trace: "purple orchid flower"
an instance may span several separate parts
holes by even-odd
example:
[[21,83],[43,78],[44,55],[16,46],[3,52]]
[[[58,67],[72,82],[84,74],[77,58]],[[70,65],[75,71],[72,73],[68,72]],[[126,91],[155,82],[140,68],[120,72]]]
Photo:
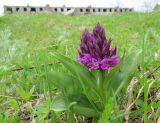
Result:
[[107,40],[106,37],[105,32],[102,26],[98,23],[94,28],[92,32],[93,33],[89,33],[87,29],[84,30],[82,36],[80,45],[79,54],[77,58],[77,61],[87,67],[88,69],[93,70],[108,70],[112,67],[115,67],[119,62],[118,56],[116,54],[116,47],[110,48],[111,43],[111,39]]

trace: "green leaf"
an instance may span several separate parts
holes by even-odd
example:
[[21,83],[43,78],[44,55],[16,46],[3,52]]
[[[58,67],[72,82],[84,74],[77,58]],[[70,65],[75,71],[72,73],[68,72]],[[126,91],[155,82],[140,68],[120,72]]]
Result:
[[77,93],[82,92],[82,89],[78,79],[75,78],[75,77],[68,75],[66,75],[66,74],[54,71],[53,71],[48,74],[49,80],[53,82],[53,84],[54,82],[56,86],[61,89],[65,89],[67,91],[65,92],[72,93]]
[[27,92],[21,88],[19,88],[17,89],[17,93],[20,95],[23,100],[28,101],[32,95],[34,91],[35,87],[34,85],[30,90],[31,91]]
[[[68,70],[79,80],[80,84],[81,85],[77,85],[80,86],[82,88],[81,93],[84,93],[86,97],[87,97],[90,102],[90,103],[93,107],[97,109],[97,107],[101,106],[98,104],[100,103],[98,103],[101,97],[99,93],[100,91],[97,87],[97,79],[94,74],[85,67],[81,65],[72,59],[69,58],[63,55],[56,53],[55,52],[54,57],[57,58],[67,69]],[[93,96],[93,92],[97,92],[96,95],[97,96]],[[92,89],[92,92],[89,90]],[[96,105],[94,104],[97,103]]]
[[[72,108],[74,112],[80,115],[86,116],[89,117],[95,117],[95,114],[97,118],[99,115],[99,114],[94,108],[91,104],[87,97],[85,96],[87,95],[81,94],[71,94],[73,95],[69,95],[68,99],[71,101],[69,102],[73,101],[74,103],[74,105],[72,105]],[[76,101],[76,105],[75,103]]]
[[23,100],[28,101],[32,95],[31,94],[26,92],[22,89],[18,89],[17,92]]
[[107,123],[109,119],[111,116],[112,111],[113,107],[113,99],[111,98],[110,97],[106,104],[105,108],[102,114],[102,116],[99,121],[99,123]]
[[63,55],[55,53],[54,55],[56,59],[57,58],[74,76],[79,77],[81,78],[83,82],[85,82],[86,87],[90,88],[91,87],[95,89],[96,89],[97,84],[95,76],[86,68],[75,61]]
[[111,81],[113,79],[118,75],[121,68],[124,62],[125,52],[124,53],[121,59],[120,60],[119,64],[114,68],[113,68],[106,74],[105,78],[102,79],[104,79],[103,90],[106,95],[110,95],[111,94],[113,90],[112,91],[112,87],[110,87]]
[[154,88],[160,88],[160,82],[154,82],[151,87]]
[[9,100],[9,104],[13,109],[17,110],[19,108],[18,105],[17,101],[15,99],[11,99]]
[[[99,115],[91,106],[88,100],[85,96],[81,95],[70,95],[68,98],[70,101],[69,105],[66,104],[65,100],[61,97],[54,99],[54,100],[53,104],[51,108],[52,110],[57,112],[69,110],[70,108],[71,106],[71,108],[73,111],[73,112],[78,114],[81,115],[88,117],[98,117]],[[71,102],[71,100],[73,101],[75,102]]]
[[97,110],[96,112],[93,108],[86,107],[82,105],[76,104],[78,105],[73,106],[73,111],[77,114],[87,117],[94,117],[95,118],[100,116],[100,115],[98,112],[97,114]]
[[121,87],[122,88],[126,89],[131,80],[132,79],[137,68],[138,61],[141,51],[135,51],[137,52],[133,52],[129,54],[128,55],[124,60],[124,61],[120,68],[119,72],[112,76],[110,77],[113,78],[109,81],[107,82],[109,83],[108,86],[107,92],[109,88],[110,92],[116,92],[116,95],[119,91],[120,89],[121,91]]
[[35,86],[33,86],[30,90],[29,94],[30,93],[32,95],[35,89]]
[[37,117],[38,115],[38,118],[42,120],[47,117],[50,111],[51,104],[52,104],[49,98],[47,98],[43,103],[35,106]]
[[64,111],[68,109],[65,101],[63,100],[65,99],[59,98],[58,99],[54,99],[51,109],[52,110],[56,112]]

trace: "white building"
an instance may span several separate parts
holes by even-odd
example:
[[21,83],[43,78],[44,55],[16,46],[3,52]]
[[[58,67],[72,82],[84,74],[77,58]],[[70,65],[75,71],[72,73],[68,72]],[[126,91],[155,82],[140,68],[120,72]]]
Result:
[[13,6],[28,6],[26,5],[35,6],[46,6],[44,5],[49,4],[51,6],[56,7],[60,6],[60,7],[64,5],[68,7],[86,7],[90,6],[95,7],[117,7],[128,8],[132,8],[136,11],[143,12],[148,12],[152,11],[154,7],[158,4],[160,4],[160,0],[42,0],[44,1],[40,0],[0,0],[0,15],[3,15],[4,11],[4,5]]

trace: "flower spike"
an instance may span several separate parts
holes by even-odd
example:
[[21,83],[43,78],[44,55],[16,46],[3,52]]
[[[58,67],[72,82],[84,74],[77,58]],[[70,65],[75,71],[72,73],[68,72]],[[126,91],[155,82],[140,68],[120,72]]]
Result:
[[109,70],[109,68],[114,67],[119,63],[119,60],[117,55],[116,54],[116,47],[110,48],[111,43],[111,39],[107,40],[106,37],[104,28],[98,23],[94,28],[92,32],[93,33],[89,33],[87,29],[84,30],[82,36],[80,45],[80,49],[78,50],[79,54],[77,58],[77,61],[88,68],[88,69],[93,70]]

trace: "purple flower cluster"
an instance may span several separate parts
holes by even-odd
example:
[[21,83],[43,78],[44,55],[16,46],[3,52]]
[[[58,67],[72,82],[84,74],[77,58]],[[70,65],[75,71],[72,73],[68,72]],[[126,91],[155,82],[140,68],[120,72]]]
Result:
[[107,70],[111,67],[115,67],[119,62],[118,56],[116,54],[116,47],[110,48],[111,41],[110,39],[108,40],[106,39],[105,32],[102,26],[98,23],[94,28],[92,32],[93,33],[89,33],[87,29],[85,29],[82,35],[80,46],[79,54],[77,58],[77,61],[85,66],[89,69],[93,70],[97,69],[102,70]]

